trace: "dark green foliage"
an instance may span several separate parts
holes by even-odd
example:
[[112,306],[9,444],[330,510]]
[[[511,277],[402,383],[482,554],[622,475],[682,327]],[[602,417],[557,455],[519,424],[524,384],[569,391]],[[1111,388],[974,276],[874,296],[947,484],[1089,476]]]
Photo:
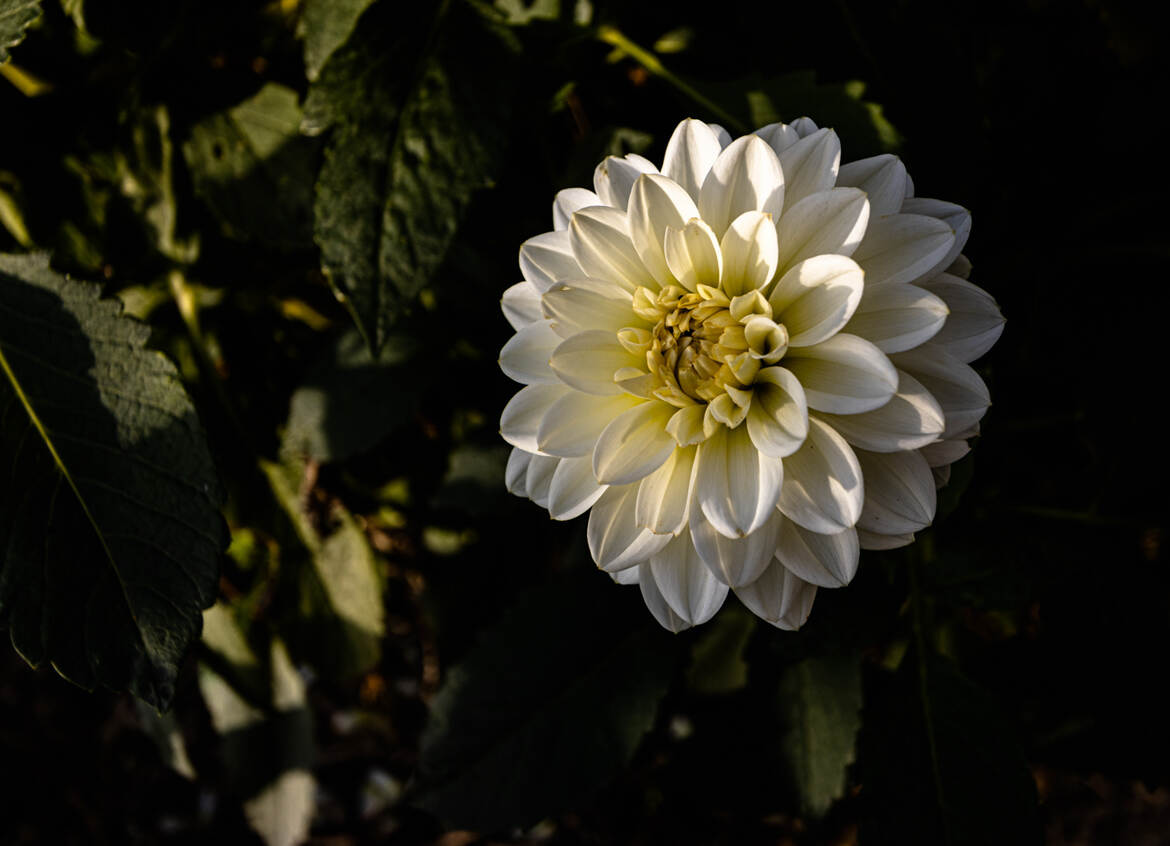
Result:
[[9,49],[18,44],[24,38],[26,28],[40,16],[40,0],[0,0],[0,63],[4,62],[10,57]]

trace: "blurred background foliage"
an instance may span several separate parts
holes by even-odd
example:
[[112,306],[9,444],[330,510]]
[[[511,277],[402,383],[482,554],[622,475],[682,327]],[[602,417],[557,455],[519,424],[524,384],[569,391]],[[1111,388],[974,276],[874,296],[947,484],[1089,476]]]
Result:
[[[15,843],[703,843],[864,844],[1161,843],[1170,827],[1170,702],[1163,679],[1170,624],[1165,453],[1154,405],[1166,379],[1162,139],[1150,128],[1167,82],[1164,29],[1151,7],[1126,0],[732,4],[530,0],[401,4],[390,0],[179,1],[0,0],[0,100],[0,253],[48,252],[54,270],[97,282],[150,328],[149,345],[173,359],[198,412],[225,490],[230,539],[217,594],[165,712],[107,689],[87,694],[5,649],[0,676],[0,841]],[[497,416],[513,389],[495,363],[509,330],[497,308],[523,239],[546,230],[554,191],[588,183],[602,155],[635,151],[658,159],[677,120],[697,115],[737,131],[807,114],[839,131],[847,160],[892,150],[906,160],[920,194],[960,202],[974,212],[973,277],[999,300],[1009,324],[983,368],[995,401],[976,451],[955,468],[936,526],[907,551],[867,554],[850,588],[820,593],[809,624],[798,634],[769,630],[731,603],[710,624],[675,637],[655,627],[635,591],[615,586],[587,560],[581,520],[562,525],[505,492]]]

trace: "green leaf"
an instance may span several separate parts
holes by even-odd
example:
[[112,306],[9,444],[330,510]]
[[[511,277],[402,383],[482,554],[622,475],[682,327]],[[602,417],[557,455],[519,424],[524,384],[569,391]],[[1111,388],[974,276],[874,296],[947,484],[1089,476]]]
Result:
[[715,619],[706,626],[692,648],[691,663],[687,670],[686,679],[689,688],[701,694],[722,694],[731,693],[742,688],[747,684],[749,667],[744,658],[744,652],[755,629],[757,618],[741,606],[728,604]]
[[334,54],[309,92],[303,129],[312,134],[333,126],[316,187],[315,236],[330,283],[345,299],[362,333],[373,348],[381,347],[394,320],[429,282],[443,262],[474,192],[491,185],[505,143],[513,84],[510,73],[513,43],[501,26],[467,2],[442,3],[435,20],[420,20],[420,10],[389,3],[376,4],[364,15],[351,40]]
[[49,661],[63,676],[89,689],[98,683],[130,691],[161,709],[170,702],[180,661],[201,627],[201,610],[213,602],[227,530],[219,511],[222,496],[200,424],[171,362],[145,347],[149,328],[122,315],[118,301],[100,299],[98,287],[53,273],[42,256],[0,256],[0,451],[8,481],[0,495],[0,624],[8,628],[14,646],[34,667]]
[[0,0],[0,65],[9,59],[10,49],[22,41],[29,26],[40,17],[41,12],[39,0]]
[[315,81],[331,55],[347,41],[361,15],[375,0],[305,0],[298,25],[298,35],[302,38],[306,76],[311,81]]
[[607,579],[595,575],[554,585],[532,594],[509,611],[449,675],[434,701],[423,737],[415,803],[453,826],[487,832],[526,824],[564,809],[602,784],[628,762],[646,731],[651,727],[679,656],[679,640],[648,623],[637,592],[622,604]]
[[808,658],[786,669],[779,683],[778,706],[786,727],[781,740],[782,751],[805,814],[821,818],[845,792],[848,768],[855,760],[856,736],[861,724],[862,699],[860,665],[854,656],[826,656]]

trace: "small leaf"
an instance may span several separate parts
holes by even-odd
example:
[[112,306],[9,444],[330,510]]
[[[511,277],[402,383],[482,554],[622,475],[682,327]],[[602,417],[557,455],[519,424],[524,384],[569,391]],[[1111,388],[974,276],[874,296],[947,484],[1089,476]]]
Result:
[[304,62],[307,80],[315,81],[331,55],[347,41],[362,14],[375,0],[305,0],[297,30],[298,35],[303,39]]
[[691,662],[686,675],[688,687],[700,694],[722,694],[731,693],[742,688],[747,684],[749,667],[744,658],[744,652],[755,629],[757,618],[741,606],[728,604],[704,629],[692,648]]
[[9,49],[23,41],[27,28],[41,15],[40,0],[0,0],[0,65],[9,59]]
[[213,602],[228,531],[218,510],[223,498],[196,413],[169,360],[145,347],[149,328],[122,315],[118,301],[100,299],[98,286],[58,276],[41,256],[0,256],[0,455],[9,481],[0,493],[0,625],[8,627],[14,647],[34,667],[48,661],[65,677],[87,688],[99,683],[129,691],[161,709],[170,703],[179,664],[201,625],[201,610]]

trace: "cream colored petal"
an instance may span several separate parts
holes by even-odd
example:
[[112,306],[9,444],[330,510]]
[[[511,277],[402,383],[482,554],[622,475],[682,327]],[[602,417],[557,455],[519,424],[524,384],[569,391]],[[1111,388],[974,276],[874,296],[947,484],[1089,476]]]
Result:
[[656,287],[653,278],[643,264],[630,240],[627,213],[612,208],[592,207],[580,211],[574,216],[569,228],[570,249],[586,276],[614,283],[631,292],[640,286]]
[[945,302],[950,310],[950,314],[940,332],[932,338],[934,343],[942,347],[961,361],[968,363],[977,359],[989,351],[1003,332],[1005,321],[993,297],[983,289],[965,280],[947,273],[941,273],[922,285]]
[[779,629],[796,631],[807,621],[817,590],[816,586],[804,581],[782,565],[778,560],[774,560],[758,579],[749,585],[736,589],[735,593],[744,605],[755,614]]
[[950,465],[962,458],[970,452],[970,444],[964,439],[953,439],[951,440],[941,440],[923,447],[919,451],[930,466],[936,468]]
[[964,279],[968,279],[972,270],[972,266],[970,261],[965,255],[959,255],[954,261],[945,271],[951,275],[956,276]]
[[538,445],[537,433],[545,415],[556,402],[572,392],[568,387],[559,384],[538,384],[528,385],[512,397],[503,410],[500,422],[501,435],[509,444],[532,453],[543,452]]
[[862,296],[864,276],[860,267],[850,258],[837,255],[821,255],[798,262],[777,283],[769,299],[776,320],[785,326],[789,334],[789,348],[814,346],[828,340],[843,328],[857,308]]
[[859,305],[844,331],[865,338],[887,354],[911,349],[931,339],[941,330],[948,319],[948,305],[932,293],[911,284],[866,286]]
[[796,129],[781,122],[776,122],[764,126],[755,133],[771,147],[775,153],[779,154],[800,140],[800,136]]
[[900,535],[885,535],[858,530],[858,536],[861,549],[879,551],[900,548],[908,545],[914,541],[914,534]]
[[875,218],[905,211],[902,207],[907,190],[908,175],[905,166],[898,157],[890,154],[883,154],[846,164],[840,167],[836,184],[840,186],[855,187],[864,191],[868,196],[872,214]]
[[618,395],[600,396],[567,389],[565,394],[553,402],[542,414],[535,435],[535,443],[541,452],[562,457],[577,457],[591,454],[599,436],[606,426],[619,415],[644,401],[636,397],[623,393]]
[[785,365],[797,378],[804,389],[809,408],[835,414],[856,414],[880,408],[894,396],[898,382],[897,372],[890,360],[876,346],[854,335],[839,333],[822,343],[789,351],[783,360]]
[[[788,147],[778,155],[785,182],[785,202],[789,207],[812,194],[828,190],[835,185],[840,159],[840,143],[836,133],[829,129],[821,129],[802,136],[798,142]],[[796,128],[799,121],[791,125]]]
[[694,201],[681,186],[668,178],[657,174],[646,174],[638,178],[631,194],[628,219],[629,231],[634,248],[650,276],[662,285],[672,284],[676,281],[666,262],[664,251],[664,239],[668,227],[681,228],[690,220],[700,216]]
[[637,154],[628,154],[623,157],[609,156],[598,165],[594,173],[594,188],[602,202],[621,211],[626,210],[632,188],[638,177],[644,173],[657,173],[657,167],[647,159]]
[[509,456],[505,473],[505,481],[507,490],[516,496],[527,497],[526,479],[528,467],[533,454],[518,448],[513,448]]
[[678,633],[690,627],[688,623],[674,611],[664,598],[654,578],[649,560],[636,568],[638,572],[637,582],[640,588],[644,601],[654,617],[662,626],[673,633]]
[[734,220],[746,211],[761,211],[778,220],[784,203],[785,189],[784,177],[778,157],[767,143],[755,135],[747,135],[733,141],[720,153],[703,183],[697,203],[703,220],[709,224],[717,236],[721,237]]
[[826,254],[851,256],[863,239],[871,212],[866,194],[855,188],[834,188],[811,194],[793,205],[788,205],[778,223],[779,272],[783,273],[802,260]]
[[598,483],[592,473],[591,460],[587,455],[581,457],[561,460],[554,473],[550,484],[548,508],[553,519],[560,520],[573,519],[588,510],[608,487]]
[[621,585],[638,585],[641,566],[632,566],[609,574],[614,582]]
[[897,367],[905,370],[920,382],[937,400],[945,415],[947,425],[941,437],[947,439],[956,437],[979,422],[990,405],[990,396],[985,383],[972,368],[932,342],[910,351],[896,354],[891,358]]
[[679,409],[667,424],[667,431],[676,439],[676,443],[680,446],[686,446],[700,443],[706,436],[703,424],[706,406],[696,404]]
[[694,486],[694,468],[697,448],[692,446],[675,449],[663,465],[640,481],[635,506],[637,524],[656,533],[678,534],[687,523]]
[[584,275],[572,252],[569,241],[569,233],[564,230],[540,234],[529,239],[522,244],[519,255],[520,267],[524,278],[531,283],[542,293],[559,280],[580,277]]
[[781,524],[785,519],[775,509],[759,529],[741,538],[728,538],[717,531],[701,514],[692,517],[690,524],[690,534],[699,556],[717,580],[733,588],[742,587],[757,580],[776,554]]
[[638,485],[632,484],[607,489],[590,509],[587,530],[587,539],[591,554],[598,567],[608,572],[615,572],[645,561],[663,547],[673,537],[668,534],[655,534],[637,525],[635,521],[635,503]]
[[933,475],[925,459],[916,451],[889,453],[876,453],[860,450],[856,453],[861,466],[866,488],[865,503],[858,521],[858,528],[873,534],[897,535],[911,534],[929,526],[934,518],[936,507],[936,489]]
[[695,498],[707,519],[721,533],[729,537],[741,537],[761,528],[775,507],[784,474],[781,461],[761,454],[753,445],[745,425],[731,431],[720,425],[715,432],[699,446],[695,485]]
[[891,401],[875,410],[858,414],[840,415],[817,413],[819,417],[836,429],[852,446],[876,452],[890,452],[918,449],[937,440],[945,428],[945,419],[940,404],[919,382],[904,371],[898,370],[898,389]]
[[574,213],[586,207],[600,205],[601,201],[596,193],[584,188],[573,187],[563,189],[556,194],[553,205],[553,213],[554,231],[560,231],[568,228],[570,219]]
[[721,125],[716,123],[708,123],[709,128],[715,133],[716,137],[720,144],[721,149],[725,148],[732,142],[732,137],[728,131]]
[[808,409],[804,391],[794,374],[782,367],[763,368],[757,373],[751,403],[746,420],[746,426],[752,442],[761,453],[772,458],[782,458],[792,454],[800,447],[808,433]]
[[967,241],[971,231],[972,219],[968,210],[956,204],[938,200],[923,198],[914,198],[905,200],[901,213],[926,215],[941,220],[951,228],[956,238],[950,250],[929,270],[924,273],[921,278],[928,279],[951,266],[958,258]]
[[615,334],[624,327],[647,328],[651,325],[633,312],[631,295],[628,291],[611,283],[598,280],[580,279],[558,283],[543,294],[542,301],[543,312],[555,332],[564,339],[588,330],[607,330]]
[[666,546],[650,559],[650,571],[661,594],[673,611],[689,625],[698,625],[710,619],[721,607],[728,593],[728,586],[718,581],[700,558],[688,533],[683,532],[669,542]]
[[836,588],[849,584],[858,569],[860,549],[857,530],[852,527],[836,534],[822,534],[810,531],[787,519],[783,519],[782,528],[779,534],[776,558],[789,570],[803,580],[819,587]]
[[625,367],[640,367],[644,369],[645,363],[643,359],[629,352],[618,340],[615,332],[602,330],[587,330],[562,341],[553,350],[549,359],[549,367],[564,383],[587,393],[602,395],[614,395],[622,393],[622,389],[614,382],[614,374]]
[[870,220],[865,236],[852,257],[866,270],[866,285],[913,282],[922,277],[949,253],[954,243],[954,234],[945,222],[924,215],[896,214]]
[[790,126],[797,134],[799,138],[804,138],[817,132],[819,127],[811,118],[804,116],[792,122]]
[[679,123],[667,145],[661,173],[677,182],[693,199],[698,200],[699,190],[722,148],[716,134],[707,123],[689,117]]
[[682,229],[671,227],[667,229],[664,241],[665,258],[670,271],[683,287],[693,292],[700,283],[717,289],[723,273],[723,259],[719,243],[710,227],[700,219],[696,218],[687,222]]
[[534,455],[530,460],[526,475],[526,484],[527,495],[533,502],[542,507],[547,508],[548,504],[549,491],[553,475],[561,460],[557,458],[548,456]]
[[601,432],[592,455],[594,476],[603,484],[622,485],[641,480],[662,465],[676,448],[675,440],[666,430],[666,424],[677,409],[657,400],[650,400],[625,411],[617,417]]
[[542,320],[522,328],[505,344],[500,353],[499,364],[504,373],[515,381],[527,384],[545,383],[554,384],[560,381],[549,365],[551,354],[561,342],[561,338],[554,332],[547,321]]
[[501,308],[506,318],[515,330],[519,330],[530,324],[543,319],[541,307],[540,292],[530,283],[525,280],[506,289],[501,299]]
[[747,211],[735,218],[727,229],[720,246],[723,259],[723,291],[733,297],[765,287],[773,278],[777,267],[777,234],[772,218],[766,213],[755,211]]
[[809,434],[801,448],[784,460],[784,481],[777,506],[785,516],[807,529],[822,534],[836,534],[855,525],[861,512],[864,496],[864,487],[860,466],[854,452],[841,435],[821,420],[811,417],[809,423]]

